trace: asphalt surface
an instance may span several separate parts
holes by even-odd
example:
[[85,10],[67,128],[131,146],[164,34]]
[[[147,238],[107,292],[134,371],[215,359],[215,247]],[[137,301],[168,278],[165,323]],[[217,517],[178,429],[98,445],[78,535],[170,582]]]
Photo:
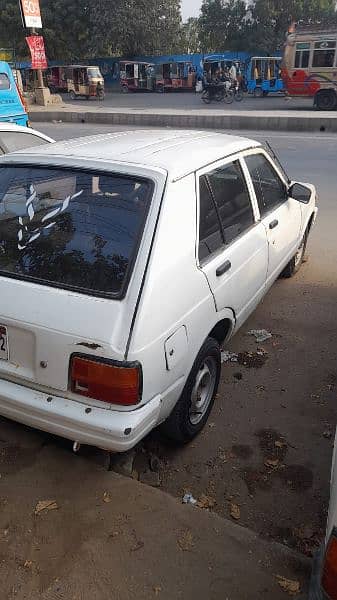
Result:
[[[293,279],[278,281],[252,316],[227,347],[233,352],[254,351],[259,347],[247,332],[252,329],[264,328],[273,333],[272,338],[261,345],[267,353],[267,362],[260,368],[248,368],[233,364],[224,364],[219,393],[207,427],[193,443],[183,448],[173,448],[154,431],[139,447],[134,464],[134,475],[141,478],[150,456],[154,455],[160,459],[158,482],[162,489],[177,497],[189,492],[197,498],[204,496],[212,509],[222,516],[229,517],[232,503],[239,507],[239,523],[252,529],[265,537],[274,539],[310,555],[323,537],[328,502],[330,465],[337,411],[336,402],[336,340],[337,330],[336,307],[337,289],[336,260],[337,184],[336,161],[337,136],[250,132],[249,137],[270,141],[293,179],[315,183],[319,194],[319,215],[308,245],[309,259]],[[87,125],[41,124],[40,129],[55,139],[105,132],[124,128]],[[56,463],[58,453],[72,446],[62,440],[32,431],[49,446]],[[105,465],[106,456],[92,449],[82,449],[87,462],[98,461]],[[0,427],[12,427],[4,422]]]
[[136,110],[145,108],[164,109],[189,109],[193,110],[203,108],[201,107],[216,109],[222,111],[231,107],[236,110],[257,110],[270,111],[283,109],[290,110],[308,110],[312,109],[313,103],[313,98],[288,98],[283,95],[277,94],[262,98],[254,98],[254,96],[245,94],[241,102],[234,101],[230,106],[221,102],[214,102],[210,105],[205,105],[201,99],[201,95],[194,92],[170,92],[162,94],[154,93],[134,93],[124,94],[116,92],[117,93],[107,93],[104,102],[98,102],[95,98],[88,100],[83,98],[79,98],[73,101],[66,95],[62,95],[63,101],[68,106],[81,107],[85,108],[99,103],[100,108],[109,107],[127,108]]

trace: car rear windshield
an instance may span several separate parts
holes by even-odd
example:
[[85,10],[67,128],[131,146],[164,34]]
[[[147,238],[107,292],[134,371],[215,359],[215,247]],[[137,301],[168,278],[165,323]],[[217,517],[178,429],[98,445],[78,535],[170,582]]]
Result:
[[152,196],[153,184],[148,180],[117,174],[105,174],[74,170],[7,166],[0,168],[0,275],[24,279],[44,284],[99,296],[120,297],[124,294],[141,239]]

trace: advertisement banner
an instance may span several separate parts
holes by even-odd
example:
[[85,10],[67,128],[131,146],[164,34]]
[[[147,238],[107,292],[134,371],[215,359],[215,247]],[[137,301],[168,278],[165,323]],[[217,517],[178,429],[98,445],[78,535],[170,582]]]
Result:
[[20,0],[23,21],[25,28],[42,28],[41,14],[40,11],[39,0]]
[[30,36],[25,38],[28,45],[31,53],[32,65],[32,69],[47,69],[48,65],[46,55],[45,53],[44,40],[42,36]]

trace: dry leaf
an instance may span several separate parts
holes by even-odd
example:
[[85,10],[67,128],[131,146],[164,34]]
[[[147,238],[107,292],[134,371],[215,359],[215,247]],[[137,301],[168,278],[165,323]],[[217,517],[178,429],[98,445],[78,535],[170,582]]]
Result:
[[156,596],[159,595],[159,594],[162,590],[163,589],[159,586],[155,586],[153,589],[154,592]]
[[109,503],[113,501],[112,500],[111,496],[109,492],[104,492],[103,496],[103,500],[105,503]]
[[205,509],[209,509],[213,508],[216,504],[216,501],[212,498],[204,494],[202,494],[199,499],[197,503],[197,506],[200,508]]
[[194,545],[192,533],[188,530],[186,530],[178,540],[178,544],[181,550],[184,551],[190,551]]
[[32,568],[33,564],[33,561],[27,560],[26,560],[23,566],[24,566],[24,568],[28,569]]
[[280,462],[278,459],[267,459],[264,463],[266,467],[271,468],[277,468],[279,466]]
[[285,577],[276,574],[276,578],[280,587],[286,592],[290,595],[296,595],[301,592],[300,591],[300,585],[299,581],[291,580],[285,578]]
[[278,440],[276,441],[275,442],[275,447],[282,449],[282,448],[286,446],[287,445],[283,442],[279,440]]
[[43,511],[48,511],[55,510],[59,508],[55,500],[42,500],[37,503],[35,510],[35,515],[37,515]]
[[230,516],[235,520],[239,520],[241,515],[240,507],[237,504],[231,503],[230,508]]

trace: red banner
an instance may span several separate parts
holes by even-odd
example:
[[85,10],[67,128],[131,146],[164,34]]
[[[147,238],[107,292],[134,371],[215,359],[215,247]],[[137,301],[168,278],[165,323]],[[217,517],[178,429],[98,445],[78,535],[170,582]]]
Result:
[[47,69],[48,65],[46,55],[45,53],[44,40],[42,36],[30,36],[25,38],[28,45],[31,53],[32,65],[32,69]]

